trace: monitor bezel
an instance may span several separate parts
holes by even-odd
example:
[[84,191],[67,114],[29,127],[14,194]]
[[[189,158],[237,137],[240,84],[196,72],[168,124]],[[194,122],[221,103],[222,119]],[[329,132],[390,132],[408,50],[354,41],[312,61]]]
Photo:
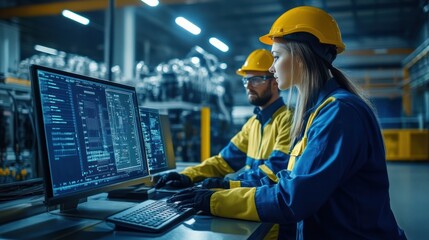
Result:
[[[116,189],[139,184],[144,183],[144,180],[149,177],[149,169],[145,149],[143,136],[141,131],[137,131],[139,137],[142,156],[144,158],[146,166],[146,172],[140,177],[126,180],[122,182],[114,183],[96,188],[87,189],[74,193],[69,193],[59,196],[54,196],[52,186],[52,181],[50,171],[50,164],[47,149],[45,134],[46,133],[43,121],[41,100],[40,95],[40,88],[37,73],[40,70],[68,76],[76,78],[99,83],[127,89],[133,91],[137,95],[135,88],[132,86],[121,84],[110,81],[95,78],[38,65],[34,64],[30,66],[31,90],[35,118],[35,122],[38,145],[38,154],[41,162],[44,177],[45,203],[48,206],[71,203],[99,193],[106,192]],[[138,127],[140,127],[140,117],[138,101],[137,98],[134,98],[136,115]]]
[[168,114],[164,114],[160,113],[159,116],[161,124],[161,128],[164,142],[164,146],[168,163],[168,169],[167,171],[176,169],[176,160],[174,150],[174,146],[172,137],[171,128],[170,122]]

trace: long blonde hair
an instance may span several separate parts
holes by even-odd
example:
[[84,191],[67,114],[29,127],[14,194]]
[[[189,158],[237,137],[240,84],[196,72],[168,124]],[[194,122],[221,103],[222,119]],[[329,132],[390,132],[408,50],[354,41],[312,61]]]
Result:
[[[350,80],[339,70],[331,65],[315,54],[307,44],[293,41],[286,41],[282,39],[274,39],[278,43],[289,52],[292,58],[297,60],[291,61],[292,65],[296,62],[301,63],[299,68],[291,65],[291,71],[302,71],[298,74],[290,74],[293,76],[298,76],[301,78],[299,82],[298,92],[299,92],[295,107],[293,122],[291,130],[291,139],[293,143],[296,140],[304,130],[304,121],[309,113],[308,111],[316,105],[320,91],[328,80],[333,76],[341,87],[359,97],[372,109],[373,109],[372,105],[369,100],[360,87],[356,85]],[[287,102],[289,106],[291,99],[291,93]],[[290,79],[291,82],[298,82]]]

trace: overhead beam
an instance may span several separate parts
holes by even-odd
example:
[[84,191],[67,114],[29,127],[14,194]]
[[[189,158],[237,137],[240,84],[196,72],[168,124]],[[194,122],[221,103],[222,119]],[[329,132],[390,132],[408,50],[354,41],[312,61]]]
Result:
[[[101,10],[107,9],[108,5],[108,1],[104,0],[74,0],[70,1],[65,1],[31,5],[8,8],[4,8],[0,9],[0,19],[6,19],[14,17],[35,17],[40,16],[59,15],[65,9],[76,12],[81,12]],[[134,6],[144,4],[139,0],[116,0],[115,7]]]
[[[59,15],[65,9],[76,12],[83,12],[92,11],[103,10],[107,9],[108,5],[108,1],[104,0],[77,0],[63,1],[65,0],[55,2],[40,4],[34,4],[30,5],[6,8],[0,8],[0,19],[8,19],[14,17],[33,17],[42,16]],[[161,4],[191,4],[211,2],[214,0],[160,0]],[[147,6],[140,0],[115,0],[115,7],[136,6]]]
[[189,5],[192,4],[196,4],[212,2],[216,1],[217,0],[160,0],[160,4],[185,4]]
[[414,50],[415,49],[407,48],[389,48],[385,49],[366,49],[352,50],[348,50],[341,54],[343,55],[352,56],[364,56],[383,55],[407,55],[411,54]]

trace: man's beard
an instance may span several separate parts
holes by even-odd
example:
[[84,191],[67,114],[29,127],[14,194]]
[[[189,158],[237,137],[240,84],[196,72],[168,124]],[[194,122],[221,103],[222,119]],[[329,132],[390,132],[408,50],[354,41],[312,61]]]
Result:
[[253,98],[249,99],[249,103],[255,106],[264,106],[271,100],[272,96],[271,90],[269,90],[265,92],[264,93],[262,96],[258,96],[255,98]]

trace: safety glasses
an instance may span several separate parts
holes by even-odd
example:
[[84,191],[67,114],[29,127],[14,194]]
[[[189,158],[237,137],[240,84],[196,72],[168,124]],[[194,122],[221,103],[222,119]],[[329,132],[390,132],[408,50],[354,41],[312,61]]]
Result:
[[261,85],[265,83],[266,81],[275,78],[272,76],[253,76],[251,77],[243,77],[242,80],[244,88],[245,86],[246,88],[249,83],[252,87],[256,87]]

